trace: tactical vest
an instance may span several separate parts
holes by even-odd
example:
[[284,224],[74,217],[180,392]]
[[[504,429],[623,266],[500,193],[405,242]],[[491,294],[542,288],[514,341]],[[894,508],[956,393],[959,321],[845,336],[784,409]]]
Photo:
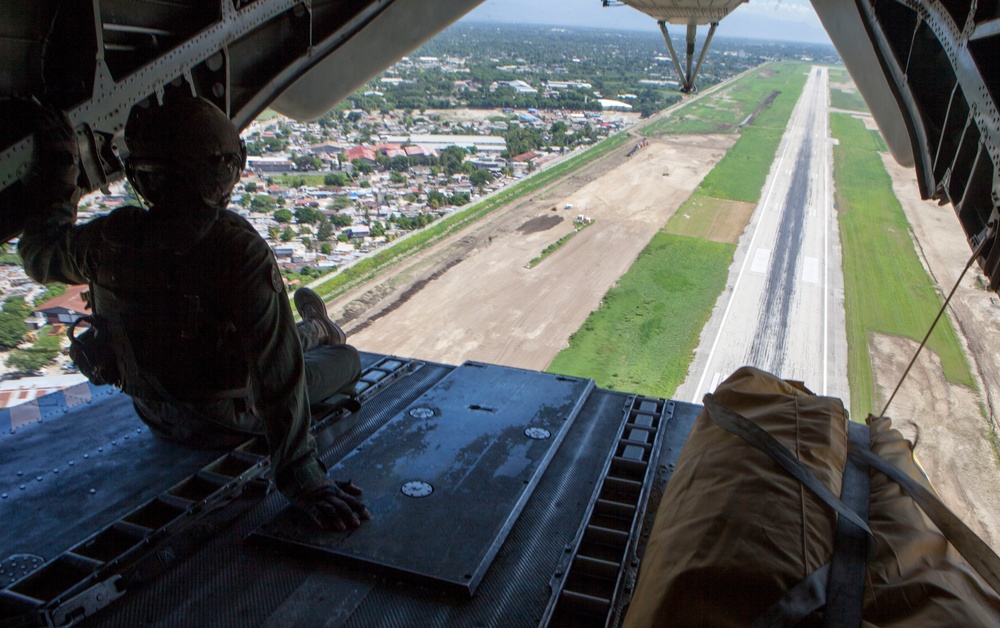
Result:
[[121,389],[128,394],[149,400],[194,402],[225,397],[242,397],[247,394],[248,370],[231,316],[224,305],[232,302],[224,293],[230,288],[219,276],[220,262],[213,258],[213,227],[190,249],[180,254],[164,246],[152,227],[154,223],[142,214],[118,211],[124,214],[109,223],[98,269],[91,277],[91,302],[94,312],[110,332],[121,378]]

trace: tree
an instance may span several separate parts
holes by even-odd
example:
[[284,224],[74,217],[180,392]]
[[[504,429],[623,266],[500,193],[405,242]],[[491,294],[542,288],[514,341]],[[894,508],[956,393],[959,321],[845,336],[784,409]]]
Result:
[[470,184],[471,183],[481,189],[487,184],[493,181],[493,175],[490,171],[477,169],[469,175]]
[[379,237],[385,235],[385,229],[381,223],[377,221],[371,222],[370,235],[373,237]]
[[326,216],[322,216],[317,227],[317,238],[322,241],[328,240],[333,234],[333,227],[331,221]]
[[353,221],[351,217],[346,215],[338,215],[333,216],[330,220],[335,227],[344,228],[350,226]]
[[369,188],[371,187],[371,183],[367,180],[363,180],[359,183],[359,187],[364,188]]
[[250,207],[251,211],[263,213],[272,213],[277,207],[276,201],[273,197],[266,195],[255,195],[250,202]]
[[291,222],[294,216],[292,212],[287,209],[282,208],[275,211],[272,217],[279,223],[285,224]]
[[328,206],[329,209],[336,211],[340,211],[345,208],[351,205],[352,201],[349,196],[336,196],[333,200]]
[[458,146],[449,146],[442,150],[439,155],[439,163],[444,170],[449,175],[461,171],[466,153],[464,149]]
[[320,252],[325,255],[329,255],[332,251],[332,245],[328,242],[323,242],[320,247]]
[[506,143],[506,150],[502,155],[506,157],[513,157],[530,151],[541,146],[541,132],[537,129],[511,125],[508,129],[504,136]]
[[273,240],[277,240],[280,236],[281,230],[279,227],[273,226],[268,228],[268,232],[269,238]]
[[390,173],[390,182],[394,184],[406,184],[408,179],[400,172],[394,171]]
[[22,296],[9,297],[3,304],[2,309],[3,312],[12,314],[21,318],[26,318],[31,314],[32,310],[31,306],[28,305]]
[[427,198],[428,204],[431,208],[436,209],[441,207],[447,204],[447,200],[446,196],[442,193],[437,191],[432,191],[428,193]]
[[14,348],[24,341],[28,331],[22,317],[6,312],[0,312],[0,347],[7,348]]
[[282,232],[279,239],[283,242],[288,242],[292,240],[296,235],[295,231],[289,226],[285,228]]
[[374,172],[374,167],[367,162],[360,159],[354,159],[351,163],[357,173],[363,174],[369,174]]
[[324,176],[324,186],[343,187],[348,184],[348,178],[342,173],[331,173]]
[[410,166],[410,161],[408,157],[403,155],[399,155],[390,159],[389,164],[390,169],[395,172],[404,172],[408,170]]
[[322,166],[322,161],[314,155],[300,155],[292,158],[292,161],[298,171],[312,171],[319,170]]
[[27,350],[15,350],[7,357],[6,364],[14,370],[33,373],[52,362],[58,356],[60,345],[60,337],[49,334],[42,334],[38,341]]
[[302,241],[303,245],[307,250],[312,248],[312,242],[311,238],[307,237],[302,237],[301,241]]
[[252,181],[245,184],[244,188],[246,192],[251,194],[256,192],[258,188],[257,184]]
[[294,214],[295,218],[298,223],[314,224],[320,220],[323,214],[317,209],[312,207],[304,206],[295,210]]

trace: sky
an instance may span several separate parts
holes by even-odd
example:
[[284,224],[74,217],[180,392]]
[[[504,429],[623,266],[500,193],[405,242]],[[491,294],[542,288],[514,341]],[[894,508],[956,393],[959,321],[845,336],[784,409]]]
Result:
[[[464,17],[462,21],[547,24],[563,26],[579,26],[620,30],[638,30],[654,32],[658,30],[654,19],[628,6],[603,7],[601,0],[487,0]],[[721,22],[716,35],[771,40],[798,41],[813,43],[831,43],[808,0],[751,0],[739,7]],[[670,32],[682,37],[681,26]],[[701,27],[698,32],[707,31],[707,27]]]

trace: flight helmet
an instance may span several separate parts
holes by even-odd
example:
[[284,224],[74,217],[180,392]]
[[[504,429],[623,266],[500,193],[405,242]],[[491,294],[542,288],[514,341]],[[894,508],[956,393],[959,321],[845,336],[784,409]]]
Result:
[[234,124],[217,106],[202,98],[184,98],[169,101],[162,106],[135,107],[130,115],[125,130],[125,140],[130,152],[125,162],[126,175],[138,192],[153,205],[179,205],[201,201],[207,206],[222,209],[228,205],[232,189],[238,181],[246,162],[246,149]]

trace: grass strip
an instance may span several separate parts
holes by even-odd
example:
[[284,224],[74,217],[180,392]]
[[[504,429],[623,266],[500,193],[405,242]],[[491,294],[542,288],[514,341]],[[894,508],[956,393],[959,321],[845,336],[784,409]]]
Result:
[[343,270],[314,289],[326,300],[334,298],[360,283],[369,279],[392,264],[409,256],[472,224],[493,211],[517,199],[532,193],[558,180],[566,175],[622,145],[633,137],[626,133],[619,133],[600,142],[584,152],[505,189],[487,199],[433,223],[421,231],[397,242]]
[[539,256],[532,259],[526,266],[529,269],[533,268],[557,250],[581,231],[585,228],[593,224],[593,221],[589,222],[583,222],[575,221],[576,228],[571,232],[565,235],[555,242],[544,249]]
[[569,338],[569,346],[560,352],[546,370],[550,372],[593,378],[600,387],[616,390],[626,390],[656,397],[671,398],[684,379],[698,343],[699,336],[726,281],[735,246],[661,232],[656,234],[629,270],[605,296],[599,308],[592,313],[582,327]]
[[869,108],[858,91],[847,91],[840,89],[832,88],[830,92],[830,104],[832,108],[850,111],[869,112]]
[[[793,110],[800,96],[806,80],[805,64],[789,64],[795,71],[781,74],[784,78],[779,94],[768,107],[761,111],[752,125],[745,127],[737,143],[730,149],[719,163],[703,180],[694,194],[746,202],[757,203],[782,137],[786,129]],[[772,92],[768,91],[763,97]]]
[[[880,410],[885,399],[876,399],[870,352],[871,335],[877,333],[906,337],[919,343],[941,305],[942,299],[916,254],[905,215],[892,190],[891,181],[878,153],[885,146],[877,132],[867,130],[861,121],[848,114],[833,114],[831,118],[831,131],[839,143],[834,149],[834,172],[839,223],[841,232],[848,342],[848,370],[853,416],[859,418]],[[951,321],[945,316],[929,339],[927,347],[940,358],[945,376],[949,382],[975,388],[973,377]]]
[[733,83],[731,87],[717,92],[710,97],[692,101],[665,117],[645,127],[641,133],[648,137],[666,134],[697,133],[730,133],[739,131],[739,125],[756,112],[773,92],[793,88],[792,84],[803,73],[806,63],[787,61],[776,63],[767,63]]

